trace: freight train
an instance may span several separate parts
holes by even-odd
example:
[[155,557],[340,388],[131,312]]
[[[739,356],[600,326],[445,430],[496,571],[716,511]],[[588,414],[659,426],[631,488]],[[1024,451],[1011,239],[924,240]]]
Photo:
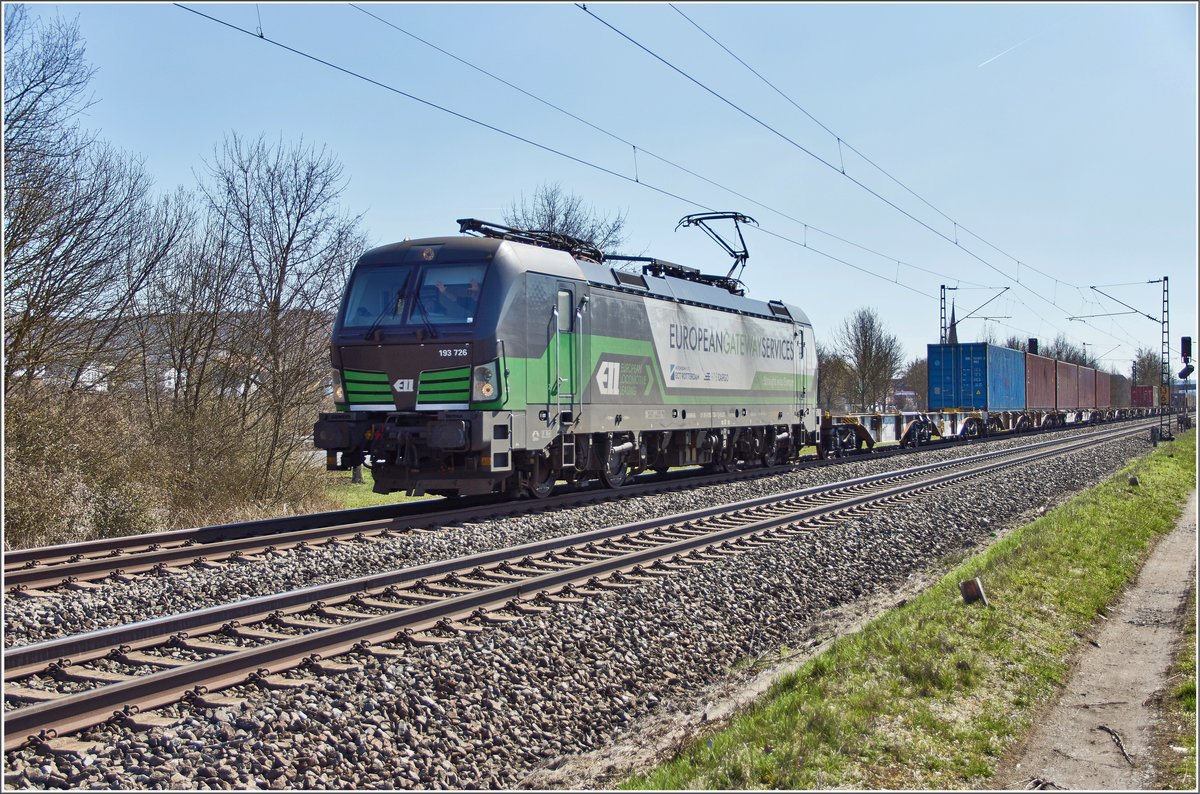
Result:
[[969,436],[1005,430],[1025,431],[1082,423],[1092,423],[1125,416],[1135,407],[1152,407],[1148,399],[1142,405],[1140,389],[1153,387],[1131,387],[1129,379],[1123,376],[1018,350],[982,343],[930,344],[928,348],[929,408],[931,412],[949,412],[965,416],[965,434]]
[[[984,343],[928,346],[929,411],[835,417],[817,409],[816,351],[812,325],[800,308],[783,302],[748,299],[739,280],[652,258],[608,256],[589,244],[557,233],[521,230],[473,219],[461,219],[459,236],[418,239],[371,249],[359,259],[349,279],[330,339],[335,412],[321,414],[313,429],[330,471],[370,465],[376,492],[451,495],[491,494],[547,496],[557,481],[597,480],[614,489],[638,472],[696,465],[717,469],[789,460],[810,445],[821,458],[870,449],[881,440],[917,447],[936,436],[967,438],[1101,421],[1159,410],[1151,397],[1122,376]],[[746,254],[717,239],[744,266]],[[706,216],[752,220],[732,213]]]
[[896,442],[903,447],[915,447],[937,438],[973,439],[998,433],[1024,432],[1154,414],[1164,409],[1152,402],[1152,387],[1131,386],[1129,378],[1030,353],[984,343],[929,344],[928,349],[928,409],[918,412],[881,413],[840,416],[822,415],[817,453],[824,457],[868,450],[877,442]]
[[739,280],[655,259],[607,256],[588,244],[560,234],[523,230],[462,218],[459,236],[416,239],[366,251],[354,267],[331,335],[335,412],[321,414],[314,428],[315,445],[326,451],[327,469],[342,470],[369,461],[376,491],[459,495],[498,493],[546,497],[556,481],[598,480],[617,488],[636,472],[694,465],[722,468],[744,463],[771,465],[818,441],[816,350],[812,326],[801,308],[779,301],[747,298]]

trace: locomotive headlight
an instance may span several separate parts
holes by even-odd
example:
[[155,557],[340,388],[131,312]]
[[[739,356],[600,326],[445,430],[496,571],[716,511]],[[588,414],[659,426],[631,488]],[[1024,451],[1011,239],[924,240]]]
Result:
[[345,403],[345,395],[342,380],[341,371],[337,369],[333,369],[331,375],[332,396],[335,403]]
[[499,395],[499,361],[493,361],[474,368],[472,378],[472,396],[475,401],[488,401],[496,399]]

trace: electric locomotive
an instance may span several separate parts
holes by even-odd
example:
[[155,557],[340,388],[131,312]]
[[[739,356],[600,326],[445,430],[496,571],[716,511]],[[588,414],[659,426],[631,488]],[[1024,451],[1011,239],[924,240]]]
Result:
[[557,481],[599,480],[616,488],[637,472],[695,465],[723,468],[741,464],[771,465],[817,439],[816,358],[812,326],[800,308],[779,302],[748,299],[738,280],[650,258],[606,256],[590,245],[560,234],[521,230],[463,218],[459,236],[419,239],[373,248],[359,259],[348,282],[330,339],[336,413],[322,413],[314,428],[314,442],[327,453],[327,469],[340,470],[367,463],[378,493],[462,495],[492,493],[545,497]]

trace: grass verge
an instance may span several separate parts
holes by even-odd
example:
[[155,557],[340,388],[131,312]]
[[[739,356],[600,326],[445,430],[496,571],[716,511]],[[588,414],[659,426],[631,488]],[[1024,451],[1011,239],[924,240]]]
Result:
[[1163,726],[1159,735],[1159,774],[1155,789],[1195,791],[1197,786],[1196,729],[1196,592],[1194,587],[1189,598],[1185,630],[1171,668],[1169,680],[1173,685],[1165,702]]
[[[1070,657],[1095,619],[1135,575],[1156,537],[1171,531],[1187,496],[1195,486],[1195,430],[1126,467],[1114,477],[1003,538],[985,552],[962,563],[921,596],[879,618],[855,635],[844,637],[800,669],[780,679],[763,699],[719,731],[697,738],[672,761],[624,782],[621,788],[684,789],[972,788],[987,783],[1006,748],[1028,729],[1038,705],[1052,698],[1070,670]],[[992,606],[963,605],[956,583],[979,576]]]
[[432,496],[416,497],[409,497],[400,492],[388,494],[378,494],[374,492],[370,471],[364,471],[362,483],[352,483],[352,472],[329,472],[324,494],[336,505],[333,509],[350,509],[437,498]]

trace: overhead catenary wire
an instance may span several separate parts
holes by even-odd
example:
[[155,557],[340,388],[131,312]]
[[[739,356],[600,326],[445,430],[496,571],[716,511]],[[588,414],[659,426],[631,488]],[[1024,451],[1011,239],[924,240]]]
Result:
[[543,105],[563,114],[596,131],[632,148],[634,155],[635,174],[634,181],[640,181],[636,169],[636,156],[639,152],[742,199],[825,236],[890,261],[898,261],[906,267],[947,279],[955,279],[978,288],[995,289],[991,287],[944,274],[916,265],[815,226],[784,211],[760,201],[641,146],[610,130],[584,118],[519,86],[508,80],[461,57],[354,3],[349,3],[350,7],[401,33]]
[[[619,172],[517,134],[422,98],[278,41],[209,15],[180,3],[173,3],[176,7],[218,24],[269,44],[344,74],[489,130],[631,183],[640,185],[681,202],[710,211],[716,211],[703,203],[680,195],[644,181],[640,181]],[[780,235],[782,239],[890,283],[895,283],[892,279],[861,267],[855,266],[808,245],[801,245],[790,239]],[[902,283],[897,286],[933,300],[931,295]]]
[[[1003,255],[1013,260],[1018,265],[1018,275],[1021,264],[1047,278],[1054,277],[1004,251],[981,236],[967,228],[926,199],[898,178],[868,157],[844,138],[818,119],[746,62],[671,2],[670,7],[724,51],[736,60],[789,103],[838,141],[839,152],[843,146],[849,149],[870,165],[946,220],[954,224],[956,230],[961,229]],[[843,165],[841,172],[846,172]]]
[[[842,173],[837,166],[798,143],[656,53],[597,15],[584,4],[577,3],[576,7],[639,49],[740,113],[837,173]],[[954,222],[955,234],[953,238],[934,228],[849,174],[843,176],[867,192],[939,237],[954,245],[966,254],[1065,314],[1066,310],[1053,299],[1049,299],[1014,278],[993,264],[961,244],[957,237],[958,223]],[[1025,308],[1065,337],[1072,336],[1047,320],[1022,301]],[[1056,285],[1067,283],[1048,275],[1054,279]],[[971,232],[972,237],[987,242]]]
[[[253,32],[211,16],[176,2],[177,7],[236,31],[248,35],[331,69],[477,125],[510,138],[626,181],[642,185],[660,194],[692,206],[712,210],[707,205],[656,185],[648,183],[556,148],[501,128],[404,91],[392,86],[269,38],[257,32]],[[909,291],[932,299],[933,296],[888,277],[851,263],[806,243],[802,244],[784,235],[775,235],[780,239],[879,279],[895,284]],[[879,252],[832,234],[820,232],[834,238],[880,256]],[[1028,305],[1021,303],[1043,323],[1050,324]],[[698,177],[724,190],[728,188],[694,173]],[[913,265],[907,266],[929,273],[935,272]],[[980,258],[968,250],[968,254]],[[761,230],[773,234],[769,230]]]

